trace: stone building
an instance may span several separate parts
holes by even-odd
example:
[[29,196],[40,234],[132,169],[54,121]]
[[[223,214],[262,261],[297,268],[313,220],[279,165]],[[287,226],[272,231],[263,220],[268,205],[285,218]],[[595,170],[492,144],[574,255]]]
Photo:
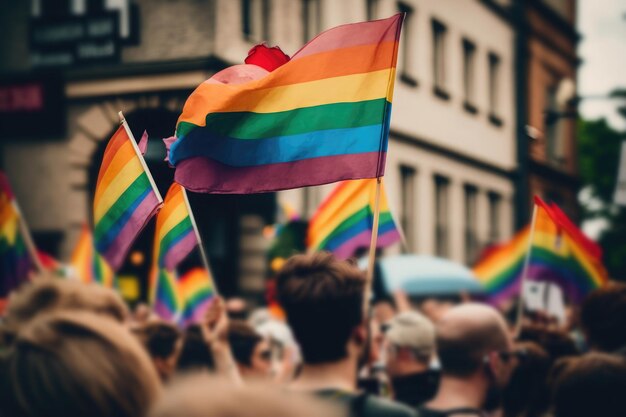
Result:
[[[158,139],[171,135],[185,99],[196,86],[222,68],[242,61],[250,47],[262,40],[278,45],[289,55],[319,31],[343,23],[389,16],[399,11],[406,13],[397,73],[386,179],[390,201],[407,238],[407,247],[390,249],[438,255],[471,265],[483,245],[509,237],[513,229],[514,178],[516,171],[516,122],[514,80],[514,27],[507,12],[509,1],[451,0],[100,0],[37,0],[4,3],[0,12],[0,89],[18,89],[51,77],[61,85],[58,110],[62,116],[57,130],[30,132],[12,130],[0,138],[0,165],[8,174],[39,247],[67,261],[82,225],[89,221],[92,195],[101,157],[108,138],[118,125],[117,111],[123,110],[136,137],[146,128],[151,138],[146,160],[163,194],[174,173],[162,160],[165,152]],[[287,201],[306,218],[332,187],[326,186],[264,195],[236,196],[190,195],[191,200],[219,286],[224,293],[262,291],[266,272],[264,226],[274,221],[277,198]],[[153,226],[147,227],[138,240],[120,275],[130,279],[145,276],[150,260]]]

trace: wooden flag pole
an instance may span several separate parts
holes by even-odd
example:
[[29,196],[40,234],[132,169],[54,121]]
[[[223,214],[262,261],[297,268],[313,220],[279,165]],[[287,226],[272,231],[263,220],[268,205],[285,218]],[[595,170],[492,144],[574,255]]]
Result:
[[518,335],[521,331],[524,307],[524,285],[527,280],[528,273],[532,248],[532,244],[534,235],[535,226],[537,214],[537,204],[534,204],[527,247],[526,255],[522,271],[522,275],[520,281],[520,293],[518,301],[517,311],[516,326],[515,334]]
[[122,112],[123,111],[119,111],[118,114],[120,118],[120,123],[123,125],[126,132],[129,137],[132,144],[134,150],[138,157],[154,191],[160,204],[163,203],[163,199],[148,168],[143,156],[139,149],[136,141]]
[[210,277],[215,295],[220,295],[218,290],[212,273],[210,267],[206,253],[203,244],[199,230],[197,226],[193,212],[191,208],[185,188],[181,186],[184,199],[187,210],[189,214],[193,229],[197,239],[202,261],[205,268]]
[[373,218],[372,233],[369,252],[366,280],[366,285],[364,302],[365,310],[366,311],[370,310],[368,308],[373,288],[374,272],[377,245],[379,218],[381,185],[382,181],[382,177],[377,177],[374,206]]
[[15,199],[13,199],[12,204],[14,209],[17,213],[19,217],[19,225],[20,231],[23,237],[25,245],[34,264],[39,273],[44,273],[46,270],[40,260],[33,240],[28,227],[25,221],[21,211]]

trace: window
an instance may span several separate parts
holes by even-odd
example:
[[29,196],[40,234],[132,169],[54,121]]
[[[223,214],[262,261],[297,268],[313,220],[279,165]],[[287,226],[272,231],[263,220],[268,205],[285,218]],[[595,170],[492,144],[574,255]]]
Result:
[[406,241],[407,249],[410,251],[414,249],[414,220],[416,216],[415,203],[415,179],[416,173],[414,168],[406,166],[400,166],[401,186],[401,211],[400,222]]
[[[545,135],[547,144],[547,156],[549,162],[556,165],[560,165],[564,162],[563,153],[563,131],[562,133],[563,124],[561,118],[558,117],[554,118],[545,118]],[[549,113],[553,113],[557,114],[560,110],[557,101],[557,86],[549,86],[546,90],[545,96],[546,106],[546,111]]]
[[379,0],[366,0],[366,12],[367,20],[373,20],[377,19],[378,15],[378,12]]
[[303,34],[305,43],[309,41],[314,37],[318,35],[321,31],[321,5],[320,0],[303,0],[303,17],[304,29]]
[[475,63],[476,47],[473,43],[464,38],[462,43],[463,49],[463,82],[464,104],[465,109],[471,113],[476,113],[477,110],[474,104],[475,102]]
[[501,240],[500,226],[501,222],[501,216],[500,212],[501,208],[501,201],[502,199],[500,195],[494,192],[490,192],[488,195],[489,205],[488,212],[489,218],[489,222],[488,239],[490,244],[498,242]]
[[503,123],[498,116],[500,103],[499,98],[500,92],[499,88],[500,80],[500,67],[501,62],[499,57],[493,53],[489,53],[488,57],[489,95],[488,103],[489,109],[489,119],[492,124],[499,126]]
[[464,216],[465,226],[465,263],[472,266],[478,255],[478,250],[479,248],[477,236],[477,199],[478,191],[475,186],[467,184],[464,188],[464,208],[465,212]]
[[417,82],[415,78],[412,74],[413,61],[414,61],[415,46],[413,42],[413,37],[415,32],[414,11],[412,7],[404,3],[400,2],[398,5],[398,11],[405,14],[405,17],[401,34],[400,47],[401,47],[399,59],[400,77],[401,81],[412,86],[416,86]]
[[269,36],[268,28],[269,12],[269,0],[242,0],[242,30],[246,39],[255,42],[264,40],[268,40]]
[[435,94],[441,98],[448,99],[449,97],[446,90],[445,52],[447,28],[440,22],[433,19],[432,22],[433,50],[433,72],[434,90]]
[[303,210],[302,210],[305,217],[309,218],[317,211],[318,207],[321,202],[321,191],[319,187],[304,187],[302,196],[303,196],[302,204]]
[[441,176],[437,175],[434,177],[435,187],[435,252],[437,256],[446,257],[449,255],[449,195],[449,180]]

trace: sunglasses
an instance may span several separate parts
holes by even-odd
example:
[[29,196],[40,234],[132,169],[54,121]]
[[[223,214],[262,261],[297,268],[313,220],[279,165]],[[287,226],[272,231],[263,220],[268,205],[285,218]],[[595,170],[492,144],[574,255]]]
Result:
[[272,357],[272,351],[268,349],[269,350],[264,350],[259,353],[259,358],[264,361],[270,361]]

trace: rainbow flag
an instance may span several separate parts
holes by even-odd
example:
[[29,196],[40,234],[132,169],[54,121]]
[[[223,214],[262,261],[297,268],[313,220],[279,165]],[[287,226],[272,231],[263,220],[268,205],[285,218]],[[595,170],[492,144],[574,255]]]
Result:
[[98,283],[111,289],[114,285],[114,272],[104,259],[95,249],[93,240],[93,236],[88,226],[84,225],[76,245],[72,254],[70,263],[74,270],[79,280],[85,283]]
[[180,320],[183,305],[179,290],[177,281],[178,277],[175,271],[169,271],[161,267],[158,271],[156,278],[156,285],[155,300],[153,304],[154,310],[159,316],[165,320],[176,322]]
[[213,282],[210,275],[206,269],[202,268],[193,268],[181,277],[178,282],[178,287],[183,306],[181,318],[181,324],[185,326],[195,322],[200,321],[207,308],[209,303],[215,294],[214,289]]
[[20,214],[15,202],[14,196],[6,176],[3,172],[0,172],[0,299],[7,297],[9,293],[27,279],[32,266],[32,261],[26,247],[25,241],[20,228]]
[[[574,302],[579,302],[593,289],[604,286],[608,280],[608,275],[601,261],[601,249],[584,235],[556,205],[548,205],[536,196],[535,201],[537,211],[530,252],[528,280],[546,281],[558,284]],[[515,236],[512,241],[493,251],[475,266],[474,273],[483,284],[494,302],[499,303],[515,294],[519,294],[523,264],[527,251],[530,229],[526,228]]]
[[154,296],[158,291],[158,277],[161,270],[166,270],[173,273],[178,265],[194,248],[198,244],[193,225],[192,215],[189,210],[185,191],[183,187],[176,183],[172,183],[166,195],[162,210],[157,214],[153,254],[153,265],[150,283],[151,294],[150,299],[154,301]]
[[489,248],[474,267],[473,272],[483,286],[491,302],[497,305],[502,303],[512,298],[520,293],[520,282],[523,266],[527,251],[530,228],[527,226],[516,234],[510,241]]
[[94,240],[96,249],[107,261],[114,271],[120,268],[130,247],[139,233],[160,207],[162,200],[140,155],[124,121],[109,141],[104,154],[97,181],[93,206],[94,224]]
[[[339,184],[323,202],[310,220],[307,237],[307,248],[319,251],[323,250],[333,252],[338,258],[347,258],[353,255],[358,248],[369,247],[372,235],[375,200],[376,179],[364,179],[352,181],[345,181]],[[383,183],[381,187],[379,206],[380,211],[377,244],[379,248],[386,247],[401,240],[401,235],[396,226],[388,204]]]
[[[176,141],[171,145],[169,160],[176,168],[175,179],[187,189],[200,192],[241,194],[273,191],[335,182],[339,180],[381,177],[384,173],[398,45],[403,15],[399,14],[386,19],[340,26],[321,33],[293,55],[289,61],[269,73],[258,66],[258,76],[253,80],[241,83],[222,83],[220,73],[198,86],[186,102],[176,128]],[[241,66],[234,66],[221,72],[239,71]]]

